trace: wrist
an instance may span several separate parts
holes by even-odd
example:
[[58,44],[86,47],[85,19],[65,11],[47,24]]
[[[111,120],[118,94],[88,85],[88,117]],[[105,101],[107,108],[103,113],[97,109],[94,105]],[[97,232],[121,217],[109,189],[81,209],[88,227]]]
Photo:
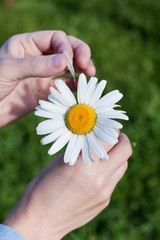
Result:
[[3,224],[8,226],[15,230],[18,233],[27,240],[52,240],[50,239],[58,240],[65,235],[62,236],[60,232],[60,235],[54,226],[47,225],[46,219],[42,216],[46,213],[42,212],[39,212],[42,210],[38,208],[40,207],[34,207],[34,203],[33,205],[31,200],[26,197],[22,197],[18,203],[12,210],[3,222]]

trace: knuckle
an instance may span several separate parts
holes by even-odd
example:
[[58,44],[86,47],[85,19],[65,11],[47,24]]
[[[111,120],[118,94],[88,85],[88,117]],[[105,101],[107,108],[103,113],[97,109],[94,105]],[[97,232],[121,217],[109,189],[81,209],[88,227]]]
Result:
[[52,41],[54,44],[54,48],[56,52],[61,53],[66,49],[69,55],[71,56],[73,55],[70,44],[69,43],[66,33],[60,30],[58,30],[54,35]]
[[88,54],[91,56],[91,51],[89,45],[86,43],[84,43],[84,46],[85,50],[87,53]]
[[57,30],[55,34],[55,36],[59,35],[67,37],[65,36],[67,36],[65,32],[61,30]]
[[5,49],[7,56],[17,58],[22,57],[24,55],[24,51],[22,46],[21,43],[21,39],[23,34],[18,34],[16,35],[15,35],[9,38],[6,43],[5,45]]
[[13,56],[13,49],[15,48],[13,48],[15,41],[15,36],[13,36],[7,40],[6,45],[6,53],[10,55],[11,56]]
[[110,201],[110,198],[111,194],[109,190],[108,192],[105,188],[103,192],[102,190],[101,193],[99,195],[99,199],[100,203],[106,207],[106,205],[107,207]]
[[104,206],[105,207],[106,207],[110,204],[111,198],[110,200],[110,196],[105,203]]
[[94,186],[95,190],[101,190],[104,184],[104,180],[103,177],[99,176],[95,178]]
[[[68,37],[68,40],[74,43],[76,47],[77,52],[80,52],[81,54],[82,50],[82,49],[83,48],[84,53],[85,51],[87,55],[91,56],[91,51],[89,45],[85,42],[71,35],[66,36]],[[82,48],[81,48],[78,47],[81,46],[82,47]]]
[[128,167],[128,162],[125,162],[122,167],[121,169],[121,173],[120,171],[119,175],[120,180],[124,175]]
[[64,55],[62,55],[58,60],[56,63],[56,68],[57,68],[62,71],[65,69],[66,65],[67,64],[66,59]]
[[14,48],[16,41],[17,43],[18,35],[15,35],[11,37],[7,40],[7,50],[8,52],[12,52]]
[[107,207],[110,203],[111,199],[109,198],[106,203],[106,205]]
[[67,35],[68,39],[70,40],[74,38],[75,37],[71,35]]
[[86,171],[82,172],[82,174],[85,184],[87,188],[88,189],[92,189],[93,193],[94,192],[100,193],[103,188],[104,184],[104,180],[103,177],[95,175],[92,171]]
[[17,35],[14,35],[10,37],[7,42],[9,42],[7,43],[12,45],[16,40],[17,38]]
[[126,161],[124,165],[124,173],[128,168],[128,161]]
[[128,158],[129,157],[132,155],[132,149],[129,139],[125,137],[121,143],[123,148],[123,150],[126,154]]
[[31,57],[29,61],[29,64],[32,71],[34,72],[38,69],[39,65],[39,59],[36,57]]
[[128,153],[128,157],[130,157],[132,154],[132,148],[130,142],[127,142],[126,145],[126,152]]
[[82,41],[81,40],[77,46],[77,52],[82,53],[82,52],[85,53],[86,56],[89,57],[87,56],[91,57],[91,52],[90,48],[87,43],[86,43]]

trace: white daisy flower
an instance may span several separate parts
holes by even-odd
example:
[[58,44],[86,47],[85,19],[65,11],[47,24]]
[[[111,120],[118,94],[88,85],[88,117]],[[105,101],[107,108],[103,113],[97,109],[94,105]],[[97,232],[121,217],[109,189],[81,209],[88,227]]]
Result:
[[97,83],[98,79],[95,77],[91,77],[88,83],[85,75],[83,73],[79,75],[77,94],[77,101],[76,99],[71,91],[65,83],[61,80],[56,80],[55,83],[58,91],[51,87],[50,90],[51,94],[47,97],[50,101],[39,100],[39,106],[36,107],[35,115],[42,117],[50,118],[38,124],[36,131],[38,135],[49,134],[41,139],[41,144],[45,145],[54,142],[48,152],[51,155],[56,153],[68,143],[64,156],[64,162],[70,165],[74,165],[81,150],[84,164],[87,165],[92,158],[90,152],[91,148],[100,159],[107,160],[108,156],[105,150],[99,140],[99,137],[103,141],[111,145],[115,145],[118,141],[118,133],[114,130],[122,128],[122,125],[113,119],[121,119],[128,120],[128,117],[126,116],[124,111],[113,109],[117,107],[116,103],[124,96],[117,90],[108,93],[101,98],[102,93],[106,85],[107,81],[103,80]]

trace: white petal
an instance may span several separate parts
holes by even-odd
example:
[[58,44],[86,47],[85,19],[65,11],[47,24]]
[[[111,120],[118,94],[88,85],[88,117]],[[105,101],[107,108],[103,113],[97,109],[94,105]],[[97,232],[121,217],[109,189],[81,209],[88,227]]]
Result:
[[77,159],[82,148],[83,142],[83,135],[78,135],[78,139],[77,137],[76,142],[74,148],[70,157],[69,165],[73,166],[75,163]]
[[106,132],[103,128],[103,130],[99,128],[96,126],[95,126],[93,130],[97,136],[98,137],[103,141],[111,145],[115,145],[118,141],[116,137],[112,137],[107,133]]
[[102,130],[103,131],[104,131],[112,137],[113,137],[117,138],[118,136],[117,130],[116,132],[113,128],[107,126],[107,125],[102,123],[96,122],[96,126]]
[[60,107],[65,109],[68,108],[66,109],[70,108],[66,106],[55,98],[51,93],[48,97],[48,101],[49,100],[58,106],[60,106]]
[[88,165],[90,157],[89,149],[89,145],[87,141],[86,136],[83,136],[84,140],[83,139],[82,151],[82,155],[83,161],[85,165]]
[[57,106],[57,105],[47,101],[41,100],[39,100],[40,107],[44,110],[54,113],[60,113],[62,114],[66,113],[67,109],[64,105],[64,107]]
[[75,146],[76,141],[78,137],[78,135],[77,134],[73,134],[71,137],[71,138],[67,146],[64,156],[64,162],[67,163],[69,162],[72,154],[72,152]]
[[41,106],[38,105],[34,108],[37,110],[43,110]]
[[48,118],[55,118],[55,114],[44,110],[42,110],[39,108],[36,112],[35,110],[35,115],[38,116]]
[[110,118],[119,119],[128,120],[129,119],[127,115],[124,114],[124,111],[114,110],[111,111],[99,114],[98,117],[98,118],[100,117],[107,118],[105,119]]
[[72,135],[73,134],[69,131],[66,132],[66,133],[59,137],[56,141],[51,147],[48,152],[49,155],[52,155],[59,151],[59,150],[65,146],[70,139]]
[[91,77],[88,83],[87,89],[87,93],[85,99],[85,104],[88,105],[91,97],[92,96],[94,91],[95,91],[97,82],[99,80],[95,77]]
[[78,82],[77,95],[78,102],[79,104],[83,104],[85,103],[85,99],[87,90],[87,82],[86,77],[82,72],[79,76]]
[[65,116],[64,114],[57,114],[43,110],[40,109],[40,110],[35,111],[35,115],[38,116],[48,118],[53,118],[57,120],[64,120]]
[[120,100],[123,96],[118,90],[113,90],[115,91],[112,91],[105,95],[94,105],[94,109],[96,109],[102,105],[106,105],[109,106],[114,104]]
[[86,134],[88,142],[91,147],[95,153],[98,157],[104,160],[108,160],[108,156],[105,150],[94,133],[95,132],[91,132],[87,134]]
[[91,107],[94,106],[94,105],[100,98],[106,85],[107,81],[103,80],[99,83],[98,83],[96,88],[93,94],[90,99],[89,104]]
[[70,102],[66,100],[64,96],[57,91],[57,90],[52,87],[50,87],[50,91],[54,97],[55,99],[56,97],[56,101],[57,100],[67,107],[73,106],[69,103]]
[[121,107],[121,105],[114,104],[113,107],[113,108],[117,107]]
[[56,80],[55,83],[57,88],[62,95],[63,95],[67,102],[68,102],[72,105],[75,105],[77,103],[75,98],[73,94],[69,88],[64,82],[65,81],[60,80]]
[[91,155],[91,150],[88,142],[87,140],[88,145],[89,155],[91,161],[94,162],[95,162],[95,159],[94,161]]
[[37,127],[39,127],[39,129],[43,129],[43,128],[55,126],[55,127],[65,125],[65,121],[64,120],[60,121],[55,119],[47,119],[49,120],[45,120],[39,123]]
[[123,128],[123,125],[116,121],[111,119],[101,118],[103,117],[98,116],[97,120],[97,124],[98,123],[108,126],[106,127],[109,127],[120,129]]
[[41,144],[44,145],[48,144],[55,141],[56,140],[63,134],[67,131],[69,130],[65,127],[63,127],[58,129],[57,129],[52,133],[47,136],[45,136],[45,137],[41,139]]
[[68,65],[67,63],[68,68],[72,75],[73,77],[75,74],[75,73],[73,65],[71,60],[66,50],[64,50],[63,53],[67,58],[68,60]]
[[119,107],[119,105],[112,104],[111,106],[111,104],[107,105],[108,104],[104,105],[106,104],[102,105],[95,109],[93,105],[93,109],[95,110],[96,114],[103,113],[113,110],[116,110],[112,108],[116,107]]
[[[71,157],[74,153],[75,144],[76,144],[78,136],[77,134],[73,134],[69,142],[66,150],[64,156],[64,162],[66,163],[70,162]],[[89,159],[94,162],[95,161],[91,158],[90,153],[89,145],[85,136],[83,135],[82,134],[83,139],[82,152],[82,156],[84,164],[87,165]]]
[[59,128],[60,128],[65,126],[65,122],[64,121],[60,121],[49,119],[50,120],[46,120],[38,124],[37,128],[36,129],[37,134],[40,135],[47,134],[52,132]]

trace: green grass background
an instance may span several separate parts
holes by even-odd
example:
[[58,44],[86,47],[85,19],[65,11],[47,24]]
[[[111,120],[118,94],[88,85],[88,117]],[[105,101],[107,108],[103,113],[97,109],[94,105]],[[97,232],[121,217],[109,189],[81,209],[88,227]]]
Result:
[[[126,110],[130,118],[129,122],[124,122],[124,131],[130,138],[133,148],[133,155],[129,161],[129,169],[114,191],[109,207],[87,225],[69,234],[63,239],[80,240],[103,240],[107,239],[120,240],[160,240],[160,189],[159,185],[160,163],[160,83],[160,13],[160,2],[155,0],[112,0],[108,1],[102,0],[77,1],[71,0],[44,0],[16,0],[10,5],[11,0],[5,1],[0,0],[0,41],[1,45],[11,36],[17,33],[49,29],[60,29],[87,42],[91,48],[93,60],[97,68],[96,76],[100,79],[108,79],[108,85],[105,92],[118,88],[125,96],[121,102],[122,108]],[[47,155],[48,146],[41,146],[39,142],[40,138],[34,133],[38,120],[32,113],[26,117],[0,129],[0,220],[2,221],[17,201],[26,185],[37,173],[51,161],[52,157]]]

